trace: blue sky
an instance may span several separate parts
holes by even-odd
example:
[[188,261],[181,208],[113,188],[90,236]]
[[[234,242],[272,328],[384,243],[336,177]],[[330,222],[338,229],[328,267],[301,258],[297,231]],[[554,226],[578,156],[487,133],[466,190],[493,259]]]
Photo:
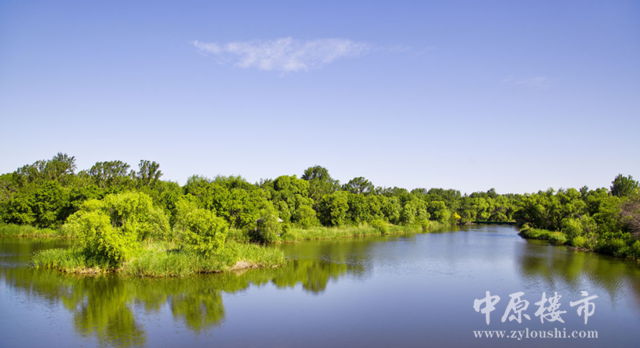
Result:
[[4,1],[0,2],[0,172],[11,172],[20,166],[64,152],[75,156],[80,169],[87,169],[97,161],[121,159],[136,167],[140,159],[158,160],[165,178],[183,183],[191,175],[242,175],[252,182],[285,174],[301,174],[305,168],[318,164],[326,167],[341,183],[362,175],[378,186],[455,188],[467,193],[494,188],[501,193],[525,193],[553,187],[607,187],[618,172],[640,178],[640,62],[640,2],[632,1],[295,1],[179,1]]

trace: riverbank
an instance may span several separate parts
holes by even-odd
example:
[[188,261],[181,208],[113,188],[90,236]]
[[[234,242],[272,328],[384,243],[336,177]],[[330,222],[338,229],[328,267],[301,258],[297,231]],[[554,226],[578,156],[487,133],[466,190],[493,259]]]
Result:
[[[316,226],[306,229],[294,226],[286,228],[279,238],[276,242],[295,242],[315,240],[321,240],[351,238],[392,234],[421,233],[435,231],[441,228],[455,226],[451,224],[443,224],[436,221],[429,221],[429,224],[413,225],[396,225],[385,223],[363,223],[357,226],[330,227]],[[73,239],[72,235],[63,229],[41,229],[27,225],[5,224],[0,226],[0,237],[43,238],[54,238]],[[242,243],[244,243],[252,241],[251,231],[231,228],[228,233],[227,239]]]
[[269,268],[283,265],[286,261],[282,251],[253,244],[238,243],[234,241],[227,241],[222,251],[216,255],[206,256],[188,249],[177,249],[174,243],[153,243],[141,245],[140,250],[128,261],[116,267],[105,262],[93,260],[87,260],[81,252],[74,248],[66,249],[50,249],[33,254],[32,263],[35,268],[41,268],[54,269],[65,273],[84,274],[100,274],[113,273],[121,275],[144,277],[173,277],[207,273],[218,273],[250,268]]
[[2,224],[0,227],[0,237],[13,237],[36,238],[70,238],[71,236],[65,233],[65,231],[61,229],[42,229],[28,225]]
[[571,238],[565,233],[558,231],[551,231],[540,229],[526,228],[522,228],[518,234],[522,237],[526,239],[546,240],[557,245],[564,245],[585,251],[589,251],[622,258],[632,259],[640,261],[640,242],[627,233],[610,233],[600,237],[594,234],[585,236],[578,236]]
[[[432,221],[426,222],[420,225],[395,225],[380,221],[376,221],[368,223],[363,223],[356,226],[328,227],[320,226],[316,226],[305,229],[299,227],[291,226],[284,227],[282,232],[274,243],[290,243],[306,241],[338,239],[397,234],[418,233],[431,232],[446,227],[454,226],[449,224],[443,224],[436,221]],[[230,229],[226,238],[240,242],[248,242],[256,239],[251,231],[234,229]]]

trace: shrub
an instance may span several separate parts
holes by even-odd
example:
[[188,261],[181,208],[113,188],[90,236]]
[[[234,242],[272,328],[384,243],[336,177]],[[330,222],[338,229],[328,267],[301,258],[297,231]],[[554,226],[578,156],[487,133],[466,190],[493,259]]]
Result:
[[306,205],[302,205],[295,211],[293,217],[299,226],[305,229],[318,225],[318,221],[315,210],[311,207]]
[[169,231],[168,219],[161,210],[153,206],[152,200],[148,195],[138,192],[124,192],[126,193],[108,195],[102,200],[89,200],[83,203],[79,211],[69,217],[67,224],[61,229],[66,233],[70,234],[78,238],[76,246],[85,257],[87,261],[107,264],[115,267],[131,258],[138,248],[138,240],[154,236],[161,238]]
[[564,234],[560,232],[553,232],[549,234],[548,239],[552,242],[558,244],[563,244],[567,242],[567,238],[566,238],[565,234]]
[[282,235],[279,237],[283,240],[292,242],[297,240],[298,236],[296,232],[292,230],[291,224],[287,223],[283,223],[282,226]]
[[573,219],[572,218],[568,219],[563,219],[562,222],[562,231],[571,239],[573,239],[582,235],[583,233],[583,228],[581,223],[577,219]]
[[192,211],[184,216],[185,238],[185,242],[189,248],[203,255],[208,256],[216,254],[223,250],[229,227],[226,221],[222,218],[217,217],[212,211],[199,208]]
[[637,259],[640,259],[640,241],[636,240],[631,247],[631,256],[632,256]]
[[617,256],[624,256],[627,251],[627,247],[626,242],[621,239],[617,238],[613,238],[598,244],[597,250],[602,253]]
[[263,217],[259,219],[257,226],[257,238],[262,241],[269,242],[273,242],[277,241],[282,231],[282,227],[277,217],[274,212],[267,212]]
[[382,235],[388,234],[388,224],[384,221],[380,219],[376,219],[372,221],[371,220],[370,225],[373,227],[378,230],[381,234]]
[[586,243],[586,239],[584,237],[580,236],[573,238],[572,243],[574,247],[576,247],[580,248],[584,247]]
[[135,229],[113,228],[108,215],[100,211],[95,211],[91,212],[85,212],[72,216],[69,220],[68,224],[70,229],[73,230],[78,239],[76,246],[90,263],[106,263],[112,266],[116,266],[130,258],[137,248],[137,236]]

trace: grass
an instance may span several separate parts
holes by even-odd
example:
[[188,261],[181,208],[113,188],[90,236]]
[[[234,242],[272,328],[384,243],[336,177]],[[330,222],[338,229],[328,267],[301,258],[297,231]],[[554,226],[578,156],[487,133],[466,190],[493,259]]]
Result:
[[564,233],[560,232],[556,232],[540,229],[535,229],[529,228],[527,229],[522,229],[519,234],[521,236],[528,239],[547,240],[555,244],[566,244],[569,239],[567,237]]
[[172,277],[206,273],[226,272],[238,269],[265,267],[275,267],[285,263],[284,253],[278,249],[264,247],[253,244],[238,243],[232,240],[226,243],[224,251],[217,255],[209,257],[205,257],[192,251],[175,249],[172,243],[155,243],[143,245],[137,255],[127,262],[116,268],[106,264],[85,259],[83,255],[74,249],[56,249],[44,250],[33,255],[32,262],[34,267],[55,269],[66,273],[99,274],[114,272],[123,275],[149,277]]
[[[396,225],[385,223],[383,225],[379,223],[362,223],[357,226],[332,227],[316,226],[306,229],[298,227],[292,227],[281,235],[278,242],[292,242],[348,238],[371,236],[377,236],[389,234],[398,234],[427,232],[435,230],[440,227],[447,226],[436,221],[431,221],[421,225]],[[231,229],[227,238],[241,242],[246,242],[252,239],[248,231]]]
[[16,237],[39,238],[69,238],[62,229],[40,229],[32,226],[26,225],[6,224],[2,224],[0,227],[0,237]]
[[539,229],[528,228],[524,227],[518,234],[524,238],[542,240],[547,240],[554,244],[561,245],[566,245],[585,250],[622,258],[634,259],[640,261],[640,241],[632,237],[627,233],[606,233],[603,235],[598,235],[594,234],[585,236],[577,236],[571,239],[564,232],[557,232]]
[[[32,262],[34,267],[53,269],[68,273],[85,274],[94,274],[115,273],[123,275],[143,277],[174,277],[205,273],[229,272],[238,269],[275,267],[286,263],[283,251],[250,243],[251,236],[248,230],[230,229],[224,250],[214,256],[206,257],[191,250],[178,248],[176,244],[169,242],[143,242],[134,256],[126,262],[116,267],[104,262],[93,260],[87,260],[83,254],[74,248],[44,250],[33,255]],[[357,226],[331,227],[314,227],[307,229],[292,227],[280,236],[279,242],[293,242],[311,240],[319,240],[423,232],[427,232],[446,225],[434,221],[424,222],[419,225],[394,225],[381,221],[375,221],[370,224],[364,223]],[[65,236],[63,232],[56,230],[40,230],[27,226],[7,225],[6,231],[13,231],[7,235],[18,236]]]

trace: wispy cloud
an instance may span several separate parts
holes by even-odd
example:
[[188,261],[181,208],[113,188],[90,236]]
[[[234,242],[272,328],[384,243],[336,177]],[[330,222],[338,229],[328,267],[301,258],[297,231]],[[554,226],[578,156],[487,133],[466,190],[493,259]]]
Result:
[[502,80],[503,82],[515,85],[519,85],[529,87],[540,89],[549,89],[556,80],[552,78],[544,76],[540,76],[531,78],[517,78],[511,75]]
[[367,54],[372,50],[372,46],[367,43],[335,38],[310,40],[297,40],[289,37],[270,40],[258,40],[223,43],[209,43],[194,41],[193,45],[202,53],[217,56],[219,63],[230,63],[237,67],[248,68],[254,68],[265,71],[277,71],[285,73],[304,71],[320,68],[341,58],[357,57]]

